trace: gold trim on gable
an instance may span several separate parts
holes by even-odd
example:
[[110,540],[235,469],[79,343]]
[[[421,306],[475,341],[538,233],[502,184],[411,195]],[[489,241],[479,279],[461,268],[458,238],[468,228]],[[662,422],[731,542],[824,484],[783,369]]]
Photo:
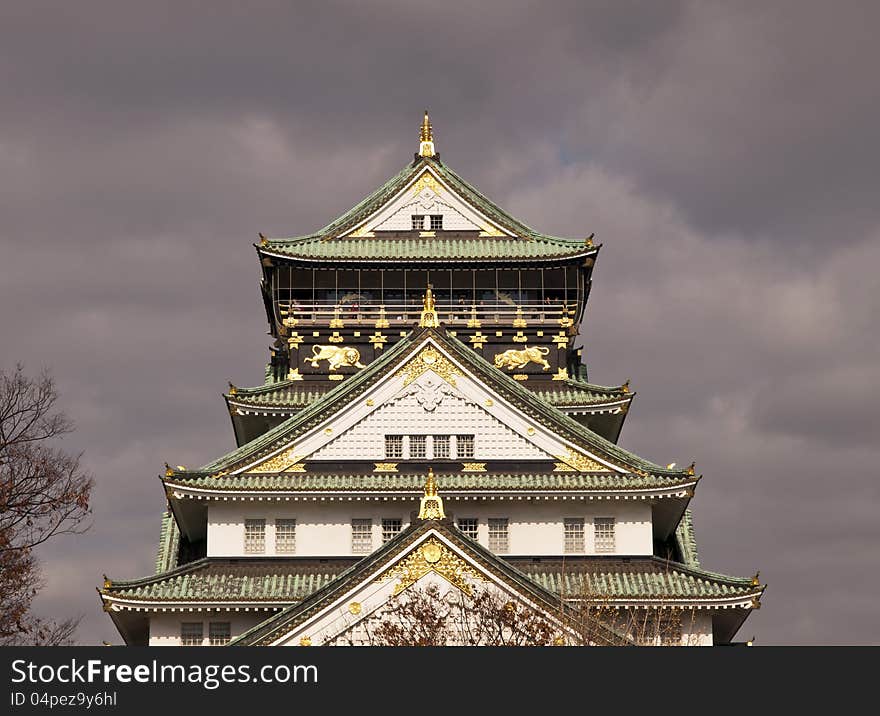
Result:
[[417,356],[408,362],[396,373],[394,377],[405,375],[404,387],[409,385],[423,374],[429,370],[435,373],[452,386],[456,386],[455,377],[463,375],[455,366],[438,351],[432,347],[426,347]]
[[481,581],[486,581],[483,575],[436,538],[430,537],[420,547],[378,576],[376,581],[380,582],[395,578],[400,579],[394,588],[394,595],[398,595],[432,571],[438,574],[466,594],[471,595],[471,589],[468,579]]

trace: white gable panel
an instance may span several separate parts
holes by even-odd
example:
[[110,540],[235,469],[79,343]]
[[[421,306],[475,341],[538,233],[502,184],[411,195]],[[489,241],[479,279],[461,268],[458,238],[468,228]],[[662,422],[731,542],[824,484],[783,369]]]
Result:
[[[459,211],[447,203],[441,201],[434,197],[430,202],[426,203],[415,201],[404,205],[381,223],[374,227],[374,230],[383,231],[389,230],[402,231],[408,231],[412,229],[412,215],[443,215],[443,230],[453,230],[470,231],[481,230],[480,226],[467,218]],[[430,228],[430,222],[426,219],[423,226],[426,230]]]
[[380,461],[385,459],[385,435],[442,435],[475,434],[475,454],[467,460],[482,461],[503,459],[546,460],[553,458],[491,415],[481,407],[468,400],[430,372],[416,383],[357,423],[309,457],[309,461],[322,460],[373,460]]
[[[512,235],[475,209],[444,184],[439,179],[431,170],[426,168],[424,172],[404,190],[377,210],[362,223],[354,227],[348,235],[355,236],[372,236],[375,230],[412,230],[411,214],[442,214],[444,218],[444,229],[472,230],[479,229],[482,235],[496,237]],[[426,229],[430,228],[426,221]]]

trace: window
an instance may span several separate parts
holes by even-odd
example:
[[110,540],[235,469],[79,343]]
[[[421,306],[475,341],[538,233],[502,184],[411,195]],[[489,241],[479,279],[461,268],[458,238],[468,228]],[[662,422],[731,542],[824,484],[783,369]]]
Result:
[[564,518],[564,549],[565,553],[585,553],[584,518]]
[[382,518],[382,540],[383,544],[389,541],[401,532],[402,528],[402,520],[394,518]]
[[385,457],[391,459],[403,459],[403,435],[385,435]]
[[372,550],[372,519],[352,519],[351,523],[352,531],[352,552],[355,554],[369,554]]
[[458,528],[463,534],[472,539],[477,540],[478,536],[478,522],[477,518],[459,518],[457,522]]
[[203,622],[181,622],[181,644],[184,646],[201,646],[203,639]]
[[430,215],[430,229],[433,231],[442,230],[443,226],[443,215]]
[[424,223],[425,215],[411,215],[412,223],[412,230],[420,231],[424,229]]
[[615,551],[615,518],[611,517],[597,518],[594,519],[594,548],[596,553],[607,553]]
[[457,446],[457,458],[474,458],[474,435],[458,435],[456,440]]
[[427,457],[426,440],[426,435],[411,435],[409,442],[409,455],[410,459],[423,459]]
[[227,644],[231,638],[231,627],[230,622],[210,622],[209,627],[209,644],[212,646],[221,646]]
[[435,435],[433,438],[433,458],[437,459],[450,458],[450,435]]
[[507,552],[509,547],[508,524],[508,518],[489,518],[488,525],[489,549],[495,552]]
[[275,519],[275,552],[278,554],[291,554],[295,553],[296,541],[296,519]]
[[245,519],[245,538],[244,551],[248,554],[261,554],[265,552],[265,519]]

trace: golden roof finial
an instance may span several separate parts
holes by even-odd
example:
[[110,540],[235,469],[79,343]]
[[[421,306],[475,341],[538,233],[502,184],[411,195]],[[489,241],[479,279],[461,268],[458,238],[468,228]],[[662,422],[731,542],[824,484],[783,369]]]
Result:
[[423,309],[420,316],[419,327],[439,327],[439,321],[435,309],[435,301],[432,294],[432,284],[428,284],[423,300]]
[[435,153],[433,137],[433,131],[427,110],[426,108],[420,131],[420,142],[419,155],[425,157],[433,157]]
[[695,462],[692,462],[687,469],[687,474],[690,475],[694,475],[695,473]]
[[432,520],[445,519],[445,514],[443,508],[442,498],[439,496],[436,482],[434,478],[433,468],[429,467],[428,476],[424,488],[424,493],[420,501],[420,511],[418,517],[423,520]]
[[585,243],[586,247],[593,247],[594,243],[593,244],[593,239],[596,233],[592,233],[585,239]]

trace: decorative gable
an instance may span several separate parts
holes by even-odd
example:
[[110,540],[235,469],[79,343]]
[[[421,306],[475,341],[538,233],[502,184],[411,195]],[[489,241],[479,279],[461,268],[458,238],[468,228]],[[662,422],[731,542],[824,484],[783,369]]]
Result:
[[[366,417],[310,456],[309,460],[385,460],[385,435],[428,436],[454,436],[460,433],[474,435],[474,453],[468,460],[482,461],[505,459],[536,460],[554,460],[552,456],[512,430],[456,387],[452,386],[432,371],[428,371],[400,390]],[[429,456],[437,454],[433,450]]]
[[446,185],[430,167],[426,166],[422,173],[394,197],[346,235],[350,237],[363,237],[374,236],[376,231],[414,231],[413,216],[425,217],[423,224],[416,228],[424,235],[431,235],[430,216],[442,216],[442,229],[456,231],[479,231],[481,237],[502,237],[510,234],[476,210]]
[[[294,439],[279,438],[273,451],[231,472],[268,473],[305,471],[308,462],[323,460],[385,460],[385,435],[474,435],[474,453],[468,460],[552,460],[556,462],[556,471],[625,473],[629,470],[560,437],[550,426],[532,418],[519,407],[503,397],[490,385],[459,364],[433,337],[427,337],[414,348],[393,373],[386,373],[353,401],[340,401],[338,409]],[[449,456],[458,461],[462,455]]]

